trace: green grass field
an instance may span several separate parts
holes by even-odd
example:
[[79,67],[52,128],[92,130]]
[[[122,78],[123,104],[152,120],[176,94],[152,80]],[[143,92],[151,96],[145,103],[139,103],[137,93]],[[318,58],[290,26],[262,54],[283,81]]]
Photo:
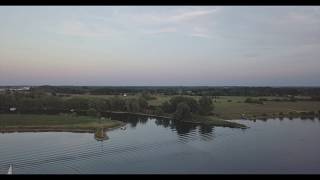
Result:
[[86,131],[94,131],[101,128],[105,129],[112,128],[123,125],[123,123],[119,121],[108,119],[103,119],[103,120],[96,118],[85,116],[60,115],[36,115],[22,114],[24,115],[16,114],[0,114],[0,127],[1,131],[4,131],[14,129],[18,130],[21,129],[28,129],[33,130],[40,129],[55,130],[64,131],[62,130],[70,131],[74,130],[81,131],[81,130]]
[[[243,102],[248,98],[244,96],[220,96],[214,100],[214,113],[220,116],[220,118],[228,120],[240,119],[242,114],[249,116],[256,116],[258,117],[262,115],[266,115],[270,116],[274,114],[280,114],[278,113],[288,114],[292,112],[304,112],[313,111],[318,112],[320,109],[320,102],[314,101],[298,101],[294,102],[280,101],[267,101],[263,104],[259,104],[247,103]],[[157,95],[156,99],[148,101],[150,105],[159,106],[164,102],[169,101],[172,96]],[[253,97],[256,98],[265,98],[269,100],[274,99],[288,99],[284,97],[277,97],[269,96],[267,97]],[[188,96],[198,100],[201,96]],[[306,99],[306,97],[298,97],[302,99]]]
[[[262,115],[270,117],[274,114],[278,115],[279,113],[288,114],[294,112],[298,113],[303,112],[313,111],[318,112],[320,109],[320,102],[310,101],[283,102],[270,101],[266,101],[265,104],[260,104],[244,103],[245,98],[241,97],[237,97],[233,98],[231,96],[227,98],[222,98],[218,100],[218,101],[214,103],[215,107],[214,112],[224,119],[237,119],[241,118],[241,115],[244,114],[247,116],[262,116]],[[228,100],[233,100],[229,103]]]
[[[285,116],[291,113],[295,113],[306,112],[314,111],[316,114],[319,113],[320,107],[320,101],[305,101],[302,99],[307,99],[310,97],[297,96],[300,100],[294,102],[286,101],[266,101],[262,104],[244,103],[247,97],[243,96],[219,96],[213,100],[214,104],[214,113],[220,118],[225,120],[229,120],[240,119],[244,115],[249,118],[267,117],[267,118],[279,116],[280,113]],[[168,101],[174,96],[168,95],[153,95],[154,99],[148,101],[149,105],[155,106],[159,106],[166,101]],[[115,96],[113,95],[72,95],[75,96],[79,96],[87,98],[110,98]],[[255,99],[264,98],[270,100],[274,99],[278,99],[282,100],[284,99],[288,99],[288,97],[282,97],[267,96],[263,97],[251,97]],[[125,97],[118,95],[118,97],[123,98],[136,98],[140,95],[129,95]],[[201,96],[187,96],[198,100]]]

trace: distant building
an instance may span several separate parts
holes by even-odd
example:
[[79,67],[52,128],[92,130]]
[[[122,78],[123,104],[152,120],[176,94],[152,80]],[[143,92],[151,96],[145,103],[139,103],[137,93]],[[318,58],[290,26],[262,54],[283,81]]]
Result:
[[9,88],[10,91],[29,91],[30,89],[30,87],[21,87],[17,88]]
[[10,109],[9,107],[9,111],[13,112],[17,110],[16,109],[15,107],[11,107]]

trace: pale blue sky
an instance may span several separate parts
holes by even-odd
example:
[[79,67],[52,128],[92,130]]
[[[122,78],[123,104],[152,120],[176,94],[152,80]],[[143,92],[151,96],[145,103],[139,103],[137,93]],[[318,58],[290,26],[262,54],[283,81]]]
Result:
[[55,6],[51,7],[41,6],[34,7],[28,6],[14,7],[2,6],[0,12],[0,85],[40,85],[44,84],[61,85],[237,85],[269,86],[290,85],[320,86],[320,8],[313,6],[298,7],[228,6],[140,6],[102,6],[98,7],[90,6],[78,6],[72,7]]

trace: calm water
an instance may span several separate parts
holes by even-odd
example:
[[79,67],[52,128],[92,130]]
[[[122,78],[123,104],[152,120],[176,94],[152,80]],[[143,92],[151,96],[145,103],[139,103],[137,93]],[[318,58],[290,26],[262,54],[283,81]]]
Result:
[[285,120],[272,119],[265,121],[239,121],[251,127],[247,130],[204,126],[197,126],[185,124],[173,124],[171,121],[151,118],[122,118],[122,120],[129,122],[125,131],[120,129],[107,132],[109,139],[105,141],[96,141],[93,134],[87,133],[48,132],[38,133],[14,133],[0,134],[0,173],[6,173],[10,164],[13,164],[13,173],[92,173],[139,173],[320,173],[320,123],[318,119],[314,120],[284,119]]

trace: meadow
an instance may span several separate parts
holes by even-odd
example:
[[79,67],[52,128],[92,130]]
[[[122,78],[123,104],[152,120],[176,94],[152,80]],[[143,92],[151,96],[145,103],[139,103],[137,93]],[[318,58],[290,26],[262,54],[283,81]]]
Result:
[[50,115],[46,115],[38,114],[40,115],[30,114],[0,114],[0,132],[28,131],[60,131],[83,132],[94,132],[98,129],[104,129],[115,128],[125,124],[119,121],[108,119],[100,119],[95,117],[85,116],[75,116],[68,114]]

